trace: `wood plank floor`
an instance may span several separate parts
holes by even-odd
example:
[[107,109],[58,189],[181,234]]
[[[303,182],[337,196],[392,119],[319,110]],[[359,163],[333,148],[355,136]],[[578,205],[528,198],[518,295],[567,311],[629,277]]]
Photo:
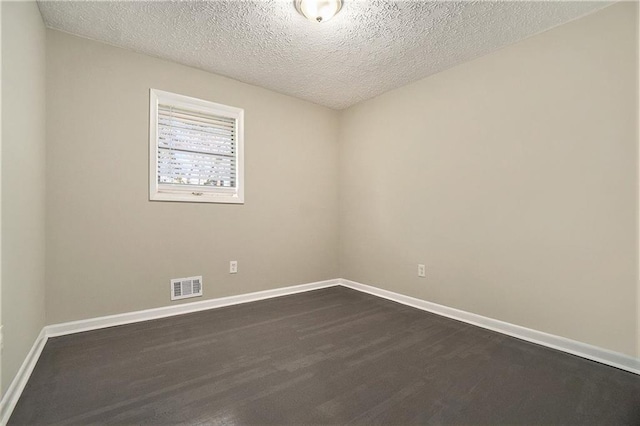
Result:
[[275,299],[50,339],[8,424],[264,424],[559,424],[640,425],[640,376],[341,287],[335,287]]

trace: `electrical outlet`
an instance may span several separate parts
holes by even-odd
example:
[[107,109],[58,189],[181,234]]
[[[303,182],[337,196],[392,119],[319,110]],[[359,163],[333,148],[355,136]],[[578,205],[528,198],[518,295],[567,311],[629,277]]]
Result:
[[238,271],[238,266],[237,261],[230,261],[229,268],[229,273],[232,274],[236,274]]
[[426,269],[424,264],[418,264],[418,277],[426,277]]

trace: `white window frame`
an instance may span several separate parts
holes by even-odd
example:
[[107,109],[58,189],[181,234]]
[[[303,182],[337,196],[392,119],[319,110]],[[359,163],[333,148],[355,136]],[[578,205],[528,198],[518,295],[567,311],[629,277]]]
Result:
[[[225,105],[155,89],[150,89],[150,126],[149,133],[150,137],[149,150],[150,163],[149,170],[149,200],[154,201],[166,201],[244,204],[244,109]],[[236,126],[235,132],[236,138],[236,188],[199,187],[194,191],[194,187],[183,187],[158,184],[158,104],[169,105],[194,110],[200,112],[234,119]]]

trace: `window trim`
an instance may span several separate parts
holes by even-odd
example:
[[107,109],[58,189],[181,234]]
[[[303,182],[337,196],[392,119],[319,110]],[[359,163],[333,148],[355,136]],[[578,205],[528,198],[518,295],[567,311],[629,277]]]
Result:
[[[149,201],[158,201],[218,203],[244,204],[244,109],[225,105],[151,88],[149,100]],[[158,165],[158,106],[160,102],[216,115],[235,119],[236,127],[236,188],[199,188],[194,191],[194,187],[187,187],[181,188],[177,186],[171,189],[163,188],[157,183]]]

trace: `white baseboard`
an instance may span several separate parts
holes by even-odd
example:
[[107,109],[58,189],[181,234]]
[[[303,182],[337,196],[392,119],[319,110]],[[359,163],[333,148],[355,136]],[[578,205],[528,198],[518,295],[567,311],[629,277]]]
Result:
[[581,342],[516,325],[438,304],[352,281],[340,279],[340,285],[390,300],[419,309],[477,326],[568,353],[634,373],[640,375],[640,359]]
[[333,279],[318,282],[279,288],[244,294],[175,305],[94,318],[51,325],[45,327],[46,337],[52,337],[132,323],[145,321],[228,306],[304,292],[339,285],[339,279]]
[[44,327],[24,361],[16,376],[0,402],[0,425],[6,424],[35,366],[48,338],[81,332],[195,312],[272,298],[340,285],[355,290],[367,293],[406,305],[501,333],[625,370],[640,375],[640,359],[555,335],[542,332],[456,309],[345,279],[333,279],[318,282],[226,297],[126,313],[50,325]]
[[28,381],[30,376],[34,369],[48,338],[43,327],[39,334],[12,382],[0,402],[0,425],[6,425]]

